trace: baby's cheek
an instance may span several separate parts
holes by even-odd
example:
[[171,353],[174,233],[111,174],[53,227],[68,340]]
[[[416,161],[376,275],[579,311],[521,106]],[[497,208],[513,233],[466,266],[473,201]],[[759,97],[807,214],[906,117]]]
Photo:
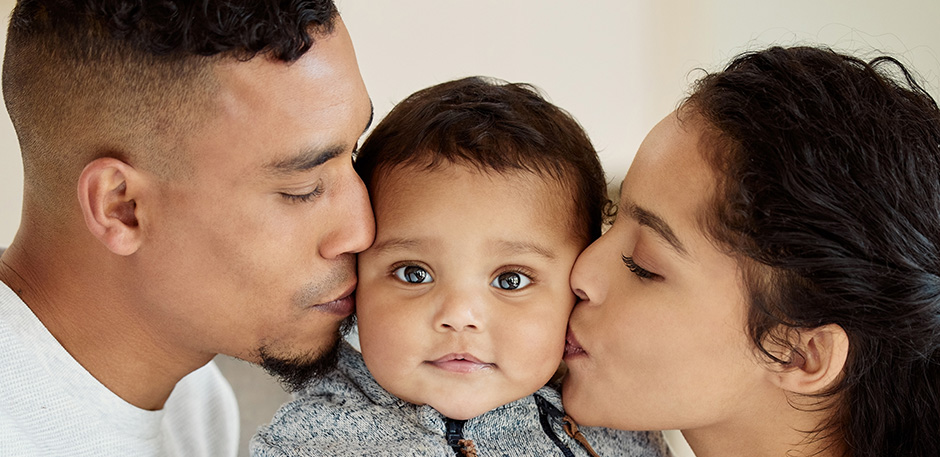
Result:
[[512,346],[517,352],[515,359],[520,369],[519,373],[520,381],[533,386],[540,387],[549,381],[555,373],[559,366],[563,357],[567,324],[566,316],[560,323],[552,322],[548,319],[541,321],[541,325],[534,326],[523,333],[527,336]]

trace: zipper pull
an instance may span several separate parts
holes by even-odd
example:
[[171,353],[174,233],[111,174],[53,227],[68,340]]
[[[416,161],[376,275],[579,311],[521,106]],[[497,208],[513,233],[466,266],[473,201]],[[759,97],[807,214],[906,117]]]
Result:
[[563,428],[566,433],[567,434],[581,445],[588,453],[592,457],[599,457],[597,453],[595,452],[585,436],[581,432],[576,422],[571,417],[566,414],[563,419]]
[[564,415],[561,411],[545,399],[540,394],[533,394],[539,414],[539,420],[544,432],[556,447],[561,451],[563,456],[568,457],[575,457],[574,453],[568,447],[555,433],[550,423],[550,419],[558,420]]
[[445,418],[446,434],[447,443],[455,452],[457,456],[463,456],[462,450],[463,446],[461,442],[463,439],[463,429],[465,422],[464,420],[454,420],[449,418]]

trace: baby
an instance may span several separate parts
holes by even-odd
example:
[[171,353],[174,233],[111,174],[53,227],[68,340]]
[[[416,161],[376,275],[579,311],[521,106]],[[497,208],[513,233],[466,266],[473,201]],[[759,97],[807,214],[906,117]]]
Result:
[[362,354],[344,343],[336,370],[297,393],[252,440],[253,456],[381,456],[573,456],[578,455],[659,456],[668,454],[660,434],[577,427],[563,412],[557,386],[549,385],[560,364],[564,350],[567,321],[576,299],[569,287],[569,273],[580,251],[599,235],[606,198],[606,184],[595,150],[579,123],[528,86],[471,77],[430,87],[414,94],[395,107],[366,140],[356,158],[356,168],[369,189],[376,220],[376,240],[360,257],[357,314]]

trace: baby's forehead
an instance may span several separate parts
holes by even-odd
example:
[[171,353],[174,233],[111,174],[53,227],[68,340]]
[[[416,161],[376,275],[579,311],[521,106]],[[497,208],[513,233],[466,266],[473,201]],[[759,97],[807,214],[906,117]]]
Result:
[[546,197],[573,201],[577,185],[571,176],[557,176],[553,173],[533,168],[518,167],[508,168],[495,168],[473,163],[466,163],[445,161],[431,163],[417,162],[400,163],[384,167],[376,172],[368,186],[371,194],[376,195],[380,194],[389,182],[406,183],[419,180],[423,177],[438,176],[455,180],[462,175],[472,175],[481,177],[494,182],[506,182],[518,188],[521,196],[534,193],[541,193]]
[[[369,191],[374,205],[382,199],[383,192],[393,187],[396,192],[410,185],[418,186],[428,177],[442,177],[441,181],[449,188],[451,183],[456,187],[461,175],[473,175],[483,177],[493,183],[506,183],[513,193],[507,197],[520,198],[530,201],[533,208],[545,216],[541,222],[545,224],[564,224],[565,229],[569,231],[572,238],[576,239],[584,236],[585,227],[592,218],[585,212],[592,206],[585,202],[578,202],[578,183],[574,182],[573,172],[568,176],[558,177],[545,171],[516,168],[499,170],[474,164],[447,162],[434,163],[406,163],[385,167],[377,171],[373,176]],[[490,190],[483,184],[477,187],[464,189],[459,193],[448,193],[449,203],[457,205],[466,200],[479,198]],[[413,192],[425,192],[431,189],[414,188]]]

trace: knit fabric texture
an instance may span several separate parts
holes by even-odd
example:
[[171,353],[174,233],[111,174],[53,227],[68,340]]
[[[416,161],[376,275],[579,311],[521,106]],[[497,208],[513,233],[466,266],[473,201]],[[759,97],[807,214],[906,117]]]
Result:
[[[412,404],[398,399],[378,385],[367,369],[359,352],[344,342],[341,347],[338,367],[323,378],[312,381],[295,395],[295,399],[281,407],[269,425],[261,427],[250,443],[251,455],[258,457],[315,456],[427,456],[453,457],[457,454],[447,441],[446,418],[432,407]],[[462,438],[476,456],[564,456],[564,452],[552,439],[552,434],[575,456],[589,456],[587,450],[563,430],[561,396],[556,388],[544,387],[534,394],[494,409],[463,423]],[[670,455],[660,432],[631,432],[581,426],[581,431],[595,451],[601,456],[656,457]],[[548,402],[558,412],[547,417],[550,434],[543,425],[536,396]]]

